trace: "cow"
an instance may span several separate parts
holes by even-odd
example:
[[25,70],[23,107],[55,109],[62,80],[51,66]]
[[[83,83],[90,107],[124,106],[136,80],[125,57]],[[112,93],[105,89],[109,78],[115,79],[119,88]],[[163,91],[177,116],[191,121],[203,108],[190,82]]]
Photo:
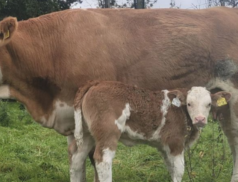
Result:
[[238,10],[223,7],[200,10],[152,9],[139,10],[127,9],[94,9],[84,10],[76,9],[57,12],[18,22],[15,17],[7,17],[0,22],[0,98],[13,98],[23,103],[35,121],[45,127],[50,128],[67,137],[69,146],[73,140],[74,122],[73,101],[78,88],[82,86],[89,80],[119,81],[152,90],[172,89],[181,87],[190,88],[194,85],[199,86],[204,86],[213,93],[219,91],[226,91],[232,93],[232,100],[219,112],[220,124],[228,140],[233,157],[233,167],[232,182],[238,182],[238,113],[237,109],[238,103],[238,73],[237,69],[238,61],[238,25],[237,21]]
[[[126,145],[132,146],[136,144],[146,144],[156,148],[162,153],[173,182],[181,182],[184,171],[184,150],[192,145],[198,138],[200,133],[200,129],[206,125],[211,106],[217,107],[221,107],[227,104],[231,96],[229,92],[218,92],[212,95],[203,87],[193,87],[189,90],[183,89],[155,91],[151,91],[118,82],[91,82],[80,88],[76,95],[74,104],[75,130],[74,136],[76,141],[72,151],[72,145],[70,148],[71,155],[77,151],[77,154],[71,158],[71,182],[80,182],[85,181],[83,173],[83,165],[86,158],[95,145],[94,159],[96,163],[96,168],[98,176],[100,182],[112,182],[112,163],[117,147],[119,141]],[[72,162],[75,160],[82,161],[76,165]]]

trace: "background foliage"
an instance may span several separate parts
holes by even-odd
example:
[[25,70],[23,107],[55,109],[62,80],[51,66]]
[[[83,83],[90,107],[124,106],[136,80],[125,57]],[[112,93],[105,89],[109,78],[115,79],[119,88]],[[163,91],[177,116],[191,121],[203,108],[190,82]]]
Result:
[[24,20],[32,17],[36,17],[40,15],[56,11],[67,9],[69,9],[72,3],[79,2],[81,2],[81,0],[0,0],[0,17],[1,19],[7,16],[13,16],[18,18],[18,20]]

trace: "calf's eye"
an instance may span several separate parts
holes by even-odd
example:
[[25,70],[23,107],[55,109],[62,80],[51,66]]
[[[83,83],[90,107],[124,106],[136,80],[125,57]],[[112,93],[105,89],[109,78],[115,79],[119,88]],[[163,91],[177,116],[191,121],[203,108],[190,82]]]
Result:
[[189,103],[186,105],[190,107],[192,105]]
[[211,103],[209,103],[207,107],[211,107]]

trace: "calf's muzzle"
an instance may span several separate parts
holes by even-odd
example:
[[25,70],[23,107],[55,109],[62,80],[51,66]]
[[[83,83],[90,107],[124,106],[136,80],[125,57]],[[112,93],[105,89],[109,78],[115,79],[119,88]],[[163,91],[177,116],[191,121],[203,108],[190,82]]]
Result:
[[204,127],[205,126],[207,122],[206,121],[206,117],[202,116],[198,116],[194,118],[196,119],[195,120],[194,125],[198,127]]

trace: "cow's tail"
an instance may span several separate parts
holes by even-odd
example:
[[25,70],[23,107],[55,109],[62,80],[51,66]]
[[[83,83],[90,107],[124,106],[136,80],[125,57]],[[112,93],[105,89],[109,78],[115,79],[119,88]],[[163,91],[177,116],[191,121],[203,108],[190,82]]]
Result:
[[91,87],[96,85],[100,82],[96,81],[90,81],[82,87],[79,88],[76,94],[74,102],[74,111],[75,127],[74,136],[76,141],[77,147],[79,147],[80,148],[83,144],[83,121],[82,116],[83,116],[81,107],[83,98],[84,96]]

